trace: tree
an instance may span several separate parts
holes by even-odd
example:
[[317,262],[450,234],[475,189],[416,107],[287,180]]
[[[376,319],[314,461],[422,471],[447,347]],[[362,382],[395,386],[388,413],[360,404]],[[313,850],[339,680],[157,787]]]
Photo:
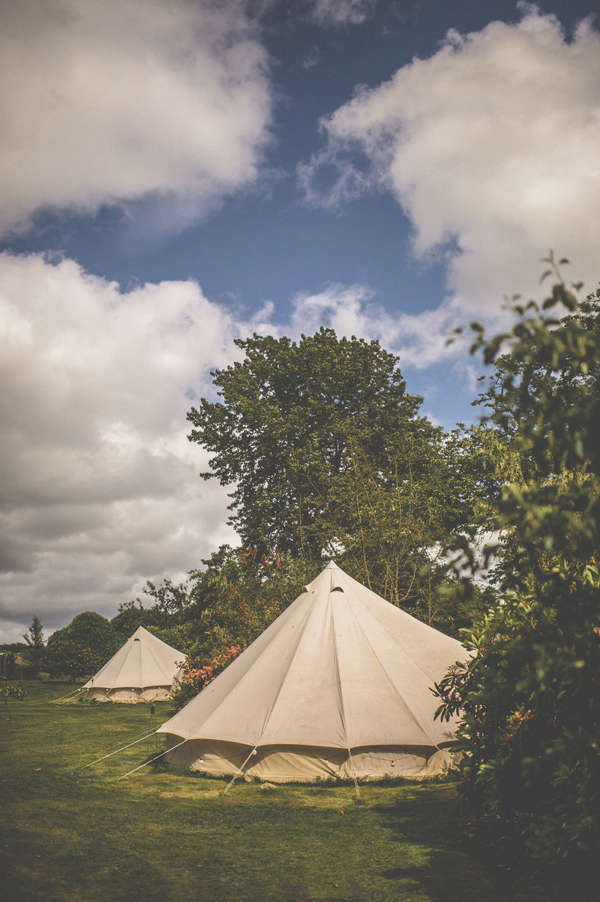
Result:
[[96,612],[85,612],[76,616],[68,626],[56,631],[48,640],[45,665],[52,675],[67,675],[74,681],[85,676],[91,676],[107,662],[122,644],[122,640],[109,621]]
[[456,583],[447,579],[448,567],[443,552],[449,531],[472,521],[476,499],[476,486],[470,470],[470,443],[461,427],[447,434],[425,422],[417,431],[386,436],[381,453],[369,457],[353,439],[350,443],[351,468],[337,483],[331,495],[330,515],[337,525],[341,549],[335,557],[347,572],[382,596],[433,626],[455,634],[460,627],[472,624],[472,606],[478,607],[478,599],[470,598],[465,605],[456,593]]
[[27,633],[23,635],[28,647],[26,654],[27,658],[36,674],[38,672],[45,654],[46,646],[44,638],[43,627],[40,618],[34,615],[30,626]]
[[[168,614],[161,610],[156,604],[150,607],[145,607],[141,599],[137,598],[131,601],[120,604],[117,615],[110,622],[121,638],[125,642],[135,631],[138,627],[142,626],[154,633],[158,630],[168,628],[171,619]],[[143,589],[144,593],[153,597],[154,586],[149,580],[147,586]]]
[[205,478],[218,477],[223,485],[233,486],[230,523],[237,529],[246,547],[256,548],[260,554],[296,557],[311,565],[333,556],[351,574],[397,604],[401,604],[433,623],[441,602],[437,592],[445,571],[435,563],[433,550],[440,550],[449,530],[466,521],[472,513],[473,489],[465,462],[467,444],[454,435],[448,436],[417,413],[422,399],[408,394],[395,356],[382,349],[378,343],[337,337],[333,330],[322,328],[316,335],[295,341],[257,336],[237,343],[246,353],[244,361],[211,374],[222,400],[214,403],[204,399],[187,416],[194,426],[189,439],[202,444],[213,454]]
[[[505,483],[497,507],[496,525],[503,537],[496,574],[501,598],[468,639],[477,653],[468,666],[454,670],[439,686],[441,717],[462,710],[459,734],[464,751],[461,792],[468,809],[480,819],[492,814],[523,839],[530,854],[549,861],[557,857],[592,865],[600,850],[600,311],[597,295],[579,306],[550,257],[551,268],[560,277],[543,304],[513,304],[517,322],[510,332],[488,340],[481,326],[474,324],[477,337],[472,348],[496,367],[490,388],[482,397],[494,428],[513,444],[527,462],[518,481]],[[460,566],[475,566],[465,544]],[[546,312],[557,306],[567,313],[561,320]]]
[[327,510],[335,480],[352,469],[350,440],[358,441],[367,456],[381,451],[386,435],[419,428],[421,423],[416,416],[421,399],[408,394],[395,357],[382,349],[377,342],[337,337],[333,330],[323,328],[313,337],[302,336],[300,342],[258,335],[235,342],[246,354],[244,361],[211,373],[222,402],[211,403],[205,399],[187,415],[194,427],[189,439],[205,446],[212,454],[209,473],[201,474],[206,478],[216,476],[223,485],[233,486],[230,521],[246,546],[257,547],[262,554],[276,549],[309,560],[320,559],[324,550],[332,552],[338,537]]

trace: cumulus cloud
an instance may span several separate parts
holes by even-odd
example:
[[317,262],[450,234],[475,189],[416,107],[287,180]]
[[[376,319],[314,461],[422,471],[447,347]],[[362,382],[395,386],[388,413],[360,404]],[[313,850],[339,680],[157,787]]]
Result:
[[16,639],[34,612],[50,627],[68,621],[76,612],[90,608],[113,615],[118,603],[139,594],[147,578],[179,577],[225,541],[236,541],[226,524],[227,496],[218,483],[201,481],[197,474],[207,466],[207,454],[187,441],[186,413],[198,395],[210,392],[210,368],[228,364],[236,352],[231,339],[261,326],[260,319],[234,325],[234,315],[206,299],[196,282],[165,282],[121,292],[118,285],[84,273],[74,261],[51,262],[40,256],[19,257],[0,254],[0,372],[4,388],[0,401],[0,549],[0,619],[18,624],[4,634]]
[[[293,300],[293,310],[289,330],[292,335],[315,333],[321,325],[333,328],[338,335],[350,336],[354,335],[369,340],[377,340],[388,350],[401,358],[402,367],[421,370],[432,366],[448,356],[461,357],[462,347],[459,343],[447,347],[447,335],[457,316],[456,304],[449,300],[439,308],[418,314],[391,311],[378,302],[372,288],[362,284],[347,285],[333,283],[317,293],[299,292]],[[463,359],[458,359],[455,364],[465,372],[471,373]]]
[[0,141],[0,190],[4,199],[0,213],[0,232],[28,227],[33,213],[43,207],[73,207],[92,212],[104,204],[124,203],[154,194],[182,205],[182,216],[189,220],[204,213],[225,195],[255,181],[269,134],[272,101],[266,54],[246,14],[243,0],[121,0],[102,4],[91,0],[21,0],[0,5],[0,114],[3,125]]
[[[496,313],[505,296],[517,293],[539,297],[540,259],[551,249],[571,260],[571,276],[593,290],[599,281],[600,209],[600,34],[589,21],[582,22],[571,37],[566,36],[555,16],[543,15],[535,6],[521,5],[522,19],[516,24],[493,22],[480,31],[464,36],[452,30],[437,52],[429,59],[416,59],[399,70],[391,80],[372,89],[358,88],[353,98],[320,123],[326,141],[322,150],[298,169],[309,202],[334,206],[371,190],[390,190],[414,225],[414,253],[423,260],[442,253],[447,266],[449,295],[436,315],[430,312],[403,321],[425,358],[443,346],[441,330],[474,313],[483,317]],[[338,174],[325,192],[321,181],[332,164]]]

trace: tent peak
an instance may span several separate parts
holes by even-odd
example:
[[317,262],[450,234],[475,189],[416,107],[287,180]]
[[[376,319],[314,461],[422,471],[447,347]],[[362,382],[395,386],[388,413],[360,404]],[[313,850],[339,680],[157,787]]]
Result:
[[332,560],[326,565],[325,570],[330,569],[336,570],[340,569],[336,563]]

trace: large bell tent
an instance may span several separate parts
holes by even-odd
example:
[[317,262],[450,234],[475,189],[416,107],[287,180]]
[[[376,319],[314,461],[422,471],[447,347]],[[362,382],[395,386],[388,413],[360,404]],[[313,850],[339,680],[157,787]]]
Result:
[[347,575],[333,561],[251,645],[185,707],[158,729],[167,735],[167,762],[215,774],[242,774],[276,782],[333,777],[376,778],[387,774],[422,777],[446,771],[452,764],[455,724],[433,719],[438,702],[431,690],[455,662],[467,659],[467,652],[459,642],[432,628],[388,602]]
[[174,682],[186,660],[186,656],[159,639],[141,625],[116,653],[83,687],[83,701],[130,703],[165,701],[170,700]]

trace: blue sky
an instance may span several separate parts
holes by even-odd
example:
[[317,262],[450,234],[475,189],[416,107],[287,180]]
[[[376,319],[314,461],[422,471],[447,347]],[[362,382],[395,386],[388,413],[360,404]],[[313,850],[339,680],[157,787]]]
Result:
[[119,603],[139,594],[146,579],[178,578],[233,535],[226,524],[226,492],[196,478],[206,463],[202,450],[187,444],[185,414],[193,398],[211,392],[209,370],[235,359],[234,338],[257,331],[298,336],[323,324],[374,339],[399,355],[409,391],[424,395],[423,410],[446,428],[472,417],[478,367],[461,346],[446,348],[446,331],[475,317],[497,328],[505,294],[539,295],[540,258],[551,248],[572,259],[571,275],[592,290],[598,284],[600,96],[600,45],[596,0],[534,4],[431,0],[254,0],[130,0],[96,5],[90,0],[23,0],[0,10],[0,78],[3,113],[0,231],[0,290],[4,380],[0,524],[0,635],[14,640],[37,612],[51,630],[86,608],[113,615]]

